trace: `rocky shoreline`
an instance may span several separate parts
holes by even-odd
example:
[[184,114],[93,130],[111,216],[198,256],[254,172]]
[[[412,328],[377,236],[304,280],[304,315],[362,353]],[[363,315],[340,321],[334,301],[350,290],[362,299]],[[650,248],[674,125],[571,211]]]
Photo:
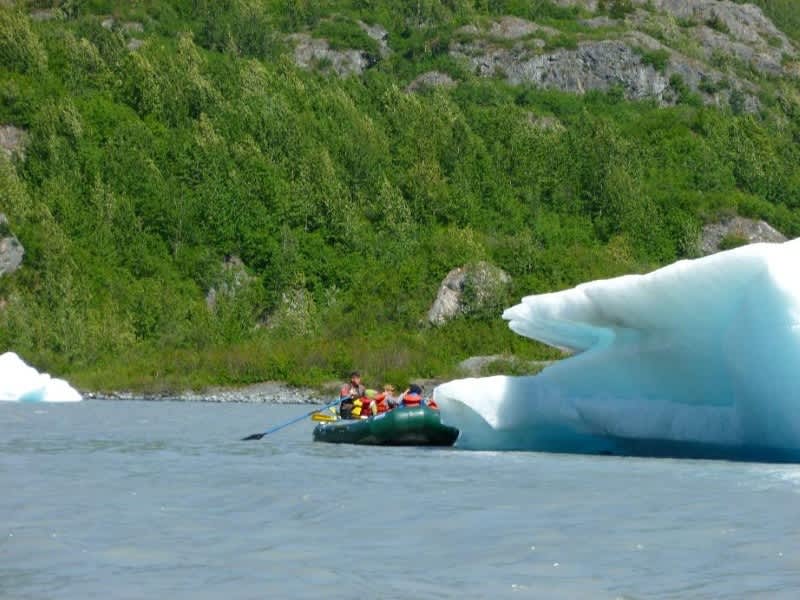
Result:
[[179,392],[148,393],[124,391],[102,392],[81,391],[84,399],[101,400],[133,400],[233,403],[294,404],[325,404],[329,399],[318,390],[309,388],[294,387],[280,382],[263,382],[256,384],[235,388],[215,387],[200,391],[190,390]]
[[[196,390],[152,392],[112,391],[99,392],[80,389],[84,399],[101,400],[131,400],[233,403],[291,404],[303,404],[316,405],[325,404],[336,398],[341,382],[331,381],[318,388],[296,387],[283,382],[269,381],[238,387],[213,386],[203,390]],[[459,363],[459,375],[463,377],[478,377],[490,374],[485,370],[493,363],[498,361],[515,362],[513,357],[498,354],[487,356],[474,356]],[[430,394],[436,386],[445,381],[441,379],[417,379],[413,382],[421,386],[425,393]],[[526,368],[534,368],[534,373],[554,361],[525,361]]]

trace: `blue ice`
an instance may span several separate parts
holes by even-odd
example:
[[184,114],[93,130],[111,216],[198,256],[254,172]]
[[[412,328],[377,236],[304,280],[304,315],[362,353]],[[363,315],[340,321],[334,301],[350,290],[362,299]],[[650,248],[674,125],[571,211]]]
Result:
[[698,259],[680,261],[650,273],[589,282],[565,291],[529,296],[503,313],[513,332],[571,352],[572,356],[551,365],[536,376],[474,378],[451,381],[436,388],[435,396],[445,422],[461,429],[458,446],[473,449],[504,449],[769,460],[800,460],[800,239],[780,244],[754,244]]

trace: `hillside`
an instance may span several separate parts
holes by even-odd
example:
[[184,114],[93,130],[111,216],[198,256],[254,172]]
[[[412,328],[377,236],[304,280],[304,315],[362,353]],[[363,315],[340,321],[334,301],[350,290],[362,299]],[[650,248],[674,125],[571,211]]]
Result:
[[[566,288],[586,280],[645,270],[700,253],[702,228],[738,216],[765,220],[788,238],[800,235],[800,20],[790,0],[759,0],[758,4],[711,0],[429,0],[399,4],[383,0],[232,0],[5,2],[0,2],[0,143],[0,233],[15,249],[14,270],[0,270],[0,352],[11,348],[39,367],[69,376],[84,387],[157,389],[275,379],[310,385],[336,378],[356,366],[372,381],[451,376],[457,363],[474,354],[514,355],[521,360],[490,365],[490,370],[523,371],[527,361],[555,358],[551,350],[512,335],[497,315],[523,295]],[[445,276],[459,266],[467,273],[502,273],[491,280],[474,275],[466,280],[458,316],[434,327],[427,316]],[[723,246],[741,243],[741,236],[721,234]]]

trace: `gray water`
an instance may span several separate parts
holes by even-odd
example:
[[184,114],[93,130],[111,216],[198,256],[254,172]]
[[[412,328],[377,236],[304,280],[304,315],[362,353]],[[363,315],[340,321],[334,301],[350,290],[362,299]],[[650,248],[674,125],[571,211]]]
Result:
[[308,411],[310,407],[162,402],[89,401],[71,405],[0,404],[0,599],[98,599],[419,598],[797,598],[800,585],[800,466],[528,453],[499,453],[417,448],[378,448],[312,443],[309,420],[258,441],[237,440]]

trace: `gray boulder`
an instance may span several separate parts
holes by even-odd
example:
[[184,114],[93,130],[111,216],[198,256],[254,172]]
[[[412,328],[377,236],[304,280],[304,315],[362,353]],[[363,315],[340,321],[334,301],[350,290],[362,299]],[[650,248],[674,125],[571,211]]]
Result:
[[341,77],[360,74],[374,63],[373,59],[365,52],[361,50],[351,49],[336,50],[331,48],[327,40],[314,38],[305,33],[297,33],[288,36],[288,40],[294,45],[294,59],[296,64],[303,68],[317,68],[322,71],[331,71]]
[[0,125],[0,151],[10,158],[15,154],[24,159],[24,148],[27,136],[25,130],[10,124]]
[[417,92],[425,89],[438,87],[447,88],[455,87],[456,83],[448,74],[438,71],[429,71],[418,76],[407,85],[405,89],[408,92]]
[[0,212],[0,276],[12,273],[18,269],[22,263],[24,252],[24,248],[17,238],[10,231],[6,215]]
[[505,292],[512,279],[504,270],[484,261],[472,265],[468,265],[451,270],[442,281],[436,298],[428,313],[428,322],[434,325],[441,325],[461,314],[469,314],[502,306]]
[[709,255],[724,249],[727,244],[739,245],[764,242],[779,243],[787,241],[786,237],[767,223],[763,221],[736,216],[714,223],[706,225],[703,229],[699,245],[702,255]]

